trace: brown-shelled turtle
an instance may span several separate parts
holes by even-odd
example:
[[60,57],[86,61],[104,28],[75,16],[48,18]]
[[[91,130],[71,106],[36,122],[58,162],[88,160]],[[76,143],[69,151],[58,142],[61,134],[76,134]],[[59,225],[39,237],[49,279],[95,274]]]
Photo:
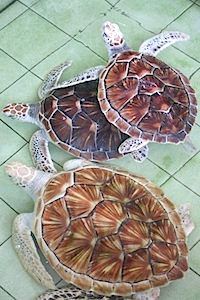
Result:
[[173,204],[164,194],[161,189],[145,178],[120,169],[79,159],[73,159],[64,164],[63,171],[55,173],[45,172],[46,168],[43,163],[39,169],[26,166],[20,163],[11,163],[6,166],[6,173],[31,196],[35,202],[34,212],[21,214],[16,217],[13,224],[12,237],[15,249],[25,269],[39,282],[48,288],[54,289],[55,285],[52,278],[42,264],[32,237],[31,232],[36,239],[40,249],[49,263],[64,281],[73,285],[73,289],[70,285],[62,289],[53,291],[39,298],[40,299],[121,299],[125,298],[139,300],[156,300],[159,295],[159,287],[166,285],[175,280],[183,277],[188,268],[188,260],[187,237],[194,227],[189,214],[189,204],[184,204],[177,210]]
[[[41,147],[45,149],[47,160],[49,157],[48,142],[50,141],[72,154],[76,156],[89,160],[98,161],[105,161],[112,158],[117,158],[127,153],[125,152],[119,153],[118,148],[124,141],[128,140],[129,136],[123,133],[112,124],[105,117],[101,110],[97,99],[98,79],[99,75],[104,67],[98,66],[90,69],[80,74],[76,77],[62,83],[58,83],[60,77],[65,69],[70,65],[67,61],[57,67],[48,74],[39,90],[40,103],[33,104],[13,103],[6,106],[3,111],[7,116],[21,121],[36,123],[41,129],[34,134],[31,141],[31,152],[40,151]],[[185,40],[186,36],[184,34],[176,32],[163,33],[152,38],[144,42],[141,50],[145,53],[154,52],[156,54],[161,50],[175,42]],[[148,146],[143,144],[140,138],[133,141],[139,146],[131,152],[132,155],[135,160],[141,162],[148,156]],[[110,56],[119,50],[118,44],[113,45],[110,43],[106,42]],[[38,167],[43,159],[38,156]],[[140,109],[137,109],[137,115],[141,114]],[[122,46],[127,47],[125,41]],[[51,165],[49,169],[54,168]],[[153,51],[156,47],[157,51]],[[130,152],[129,148],[126,152]]]
[[[132,50],[128,47],[118,26],[109,22],[104,22],[102,31],[105,42],[110,52],[110,61],[102,72],[99,79],[99,88],[98,97],[101,109],[108,121],[112,123],[123,132],[131,137],[121,145],[119,149],[121,153],[134,150],[150,142],[165,143],[172,143],[177,144],[186,140],[188,145],[192,151],[193,146],[188,137],[188,134],[194,124],[197,111],[197,101],[194,90],[190,85],[189,80],[179,71],[160,60],[155,57],[159,51],[171,43],[178,40],[187,40],[188,36],[182,33],[172,32],[160,34],[158,40],[156,36],[142,44],[138,52]],[[140,143],[136,142],[138,138]]]

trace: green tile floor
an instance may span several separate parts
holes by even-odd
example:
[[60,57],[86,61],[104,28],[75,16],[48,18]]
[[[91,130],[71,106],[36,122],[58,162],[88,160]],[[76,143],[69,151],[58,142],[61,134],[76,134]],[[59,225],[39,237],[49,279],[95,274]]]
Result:
[[[190,35],[191,39],[184,43],[178,43],[159,54],[160,58],[188,75],[200,101],[200,1],[180,0],[173,1],[165,0],[155,0],[151,1],[143,0],[58,0],[21,0],[15,2],[3,11],[0,16],[0,109],[10,102],[14,101],[29,102],[38,102],[37,90],[45,75],[52,68],[66,59],[73,60],[73,64],[70,69],[65,72],[63,78],[68,78],[89,67],[106,63],[107,53],[102,39],[100,30],[102,23],[106,20],[118,23],[129,45],[137,49],[144,40],[165,30],[180,30]],[[190,269],[184,280],[177,281],[162,289],[160,299],[165,300],[169,299],[196,300],[200,299],[200,153],[200,115],[198,115],[196,124],[193,129],[190,136],[196,147],[196,152],[191,154],[186,151],[183,146],[150,144],[150,157],[142,164],[138,164],[132,161],[130,156],[110,162],[150,178],[155,183],[161,185],[167,195],[177,204],[190,201],[192,216],[196,227],[188,240],[190,251],[189,261]],[[35,282],[23,269],[13,249],[11,238],[11,229],[12,221],[18,213],[32,211],[33,205],[32,200],[10,181],[4,171],[4,166],[7,162],[18,160],[28,164],[32,164],[28,144],[31,136],[36,129],[34,125],[17,122],[6,118],[0,113],[0,260],[0,300],[33,300],[46,289]],[[50,150],[58,169],[71,156],[51,145]],[[62,282],[54,272],[50,270],[59,286]],[[44,261],[49,270],[48,264]]]

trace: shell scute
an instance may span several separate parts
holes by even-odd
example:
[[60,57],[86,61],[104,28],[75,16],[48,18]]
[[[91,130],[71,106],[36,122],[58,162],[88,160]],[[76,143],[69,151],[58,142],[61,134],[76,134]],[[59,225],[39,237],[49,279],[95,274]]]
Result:
[[42,218],[43,228],[43,235],[44,239],[48,245],[51,250],[54,251],[62,240],[70,222],[70,218],[67,209],[65,201],[62,197],[61,199],[58,200],[45,206]]
[[150,97],[141,95],[139,95],[134,97],[125,105],[123,107],[120,111],[121,116],[125,119],[132,125],[138,125],[138,124],[144,116],[148,113],[150,104]]
[[155,275],[161,275],[165,274],[172,269],[175,265],[177,261],[179,255],[178,251],[177,246],[173,244],[161,243],[155,243],[150,246],[151,263],[154,276]]
[[91,276],[93,278],[98,280],[102,280],[111,282],[115,282],[121,280],[121,276],[123,260],[122,249],[121,243],[118,236],[114,235],[102,238],[97,241],[96,246],[93,253],[92,259],[88,268],[87,274]]
[[150,193],[146,193],[145,195],[135,201],[131,201],[131,202],[127,204],[127,209],[129,216],[135,220],[145,222],[149,222],[158,221],[166,218],[167,217],[167,213],[160,203],[155,199],[154,199]]
[[93,184],[98,185],[102,185],[104,184],[112,178],[114,174],[112,170],[103,169],[92,167],[94,168],[90,168],[79,170],[75,173],[75,183],[78,184],[86,184],[90,185]]
[[[62,241],[54,252],[57,257],[62,264],[70,268],[74,271],[79,273],[83,273],[85,274],[89,265],[91,257],[93,252],[93,248],[96,240],[96,235],[92,225],[92,222],[90,218],[83,218],[81,219],[75,220],[70,224],[69,228],[64,237]],[[78,232],[77,230],[78,227]]]
[[88,216],[97,204],[103,200],[99,188],[95,186],[81,185],[75,185],[69,188],[68,189],[65,198],[70,213],[71,219],[74,219],[80,217],[84,217]]
[[73,178],[73,176],[71,172],[67,173],[68,172],[63,172],[58,175],[52,178],[47,184],[44,191],[43,195],[43,199],[44,203],[48,203],[49,202],[64,196],[66,192],[66,189],[74,183]]
[[93,215],[92,218],[95,230],[97,231],[98,237],[101,237],[117,233],[118,230],[122,223],[127,217],[126,211],[120,202],[118,202],[104,201],[97,206]]
[[140,250],[130,253],[125,256],[124,265],[123,275],[122,280],[128,282],[138,282],[147,280],[152,274],[152,272],[151,267],[149,263],[149,251],[145,249],[140,249]]
[[120,229],[119,234],[121,240],[123,245],[124,251],[126,253],[130,253],[135,251],[141,248],[145,248],[145,247],[149,246],[150,242],[149,232],[149,228],[146,223],[142,222],[134,221],[136,220],[129,219],[129,220],[123,223]]
[[176,235],[176,233],[174,227],[170,221],[165,219],[158,221],[151,224],[150,229],[151,227],[151,237],[154,242],[159,242],[176,243],[177,238]]
[[115,174],[112,178],[106,185],[102,187],[101,191],[105,200],[117,201],[125,203],[137,198],[144,194],[145,192],[143,188],[140,184],[136,183],[128,176],[124,176],[120,174]]

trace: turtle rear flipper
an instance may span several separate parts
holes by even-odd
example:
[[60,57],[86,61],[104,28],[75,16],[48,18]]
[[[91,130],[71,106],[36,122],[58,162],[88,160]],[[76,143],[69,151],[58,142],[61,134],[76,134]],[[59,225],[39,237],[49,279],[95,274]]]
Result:
[[36,281],[50,289],[54,289],[55,285],[52,278],[49,274],[45,269],[43,265],[37,252],[36,247],[33,241],[31,234],[31,222],[33,217],[32,213],[28,213],[24,214],[21,214],[16,217],[13,223],[12,237],[14,246],[17,253],[22,264],[25,269]]

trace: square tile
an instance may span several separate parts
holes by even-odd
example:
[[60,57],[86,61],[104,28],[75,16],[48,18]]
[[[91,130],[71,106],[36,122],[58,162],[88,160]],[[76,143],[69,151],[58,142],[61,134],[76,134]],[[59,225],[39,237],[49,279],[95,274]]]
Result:
[[[168,26],[167,26],[166,30],[178,30],[187,33],[190,37],[190,38],[189,42],[183,43],[179,43],[181,44],[177,47],[180,49],[191,57],[199,61],[199,49],[200,45],[199,34],[199,6],[195,4],[192,5],[192,6],[181,15],[180,15],[178,19],[177,19]],[[188,22],[188,20],[192,20],[192,22]]]
[[200,152],[199,152],[178,171],[174,176],[174,177],[180,181],[185,185],[191,189],[193,191],[199,195],[200,195],[199,175],[200,161]]
[[11,22],[20,15],[28,8],[23,5],[23,4],[17,1],[16,0],[13,4],[8,7],[2,12],[1,11],[0,25],[0,29],[1,29]]
[[190,299],[191,300],[197,300],[199,297],[199,287],[198,289],[200,277],[199,276],[190,270],[191,271],[188,271],[183,279],[175,281],[170,283],[169,286],[161,288],[161,294],[160,299],[163,300],[173,300],[177,299],[186,300]]
[[67,60],[72,62],[71,66],[65,70],[59,82],[63,81],[77,75],[81,72],[85,71],[85,70],[98,65],[105,65],[106,62],[100,57],[93,52],[78,41],[72,39],[62,47],[53,53],[32,69],[32,72],[41,78],[44,78],[48,72],[49,72],[58,65],[63,62]]
[[[1,47],[7,53],[29,69],[41,61],[42,59],[50,54],[57,49],[62,45],[66,43],[69,38],[62,32],[50,23],[42,18],[32,11],[28,10],[11,23],[6,27],[0,31]],[[10,42],[12,38],[12,43]]]
[[147,159],[142,164],[135,162],[131,156],[132,155],[128,155],[124,157],[119,159],[113,159],[107,163],[115,166],[119,166],[126,170],[132,172],[130,173],[140,174],[140,175],[145,177],[152,181],[154,183],[160,186],[162,184],[170,177],[170,175],[160,168]]
[[0,227],[5,229],[0,231],[0,244],[1,244],[7,239],[11,236],[12,226],[13,221],[17,214],[16,213],[13,209],[11,209],[0,197]]
[[103,1],[93,0],[94,1],[80,2],[79,0],[69,1],[61,0],[56,2],[53,0],[41,0],[32,7],[35,11],[64,31],[72,36],[76,35],[79,32],[83,30],[90,24],[101,17],[102,15],[106,13],[110,6],[107,2]]
[[19,79],[22,75],[26,73],[27,71],[23,66],[18,63],[1,50],[0,51],[0,70],[1,74],[4,74],[4,76],[1,76],[0,87],[0,93],[8,87],[15,81]]
[[194,229],[188,238],[188,247],[191,248],[200,238],[200,220],[199,216],[200,204],[200,196],[197,195],[188,188],[182,184],[172,177],[168,180],[168,181],[161,186],[161,187],[165,193],[165,194],[175,205],[177,207],[184,203],[190,203],[190,213],[195,227]]
[[0,120],[0,129],[1,127],[0,133],[1,149],[0,164],[1,164],[5,161],[12,155],[22,147],[24,146],[26,142],[17,134],[11,129],[8,127]]
[[200,66],[199,62],[196,61],[180,50],[179,49],[182,45],[183,44],[190,44],[191,40],[187,40],[187,41],[175,43],[173,46],[169,46],[159,53],[157,57],[174,68],[178,69],[179,71],[189,78],[199,67]]
[[184,146],[186,144],[178,144],[180,145],[172,144],[167,144],[151,143],[149,147],[150,148],[149,155],[149,159],[163,169],[168,172],[172,175],[177,171],[188,161],[200,150],[200,138],[199,140],[200,132],[200,128],[198,125],[194,125],[189,135],[189,137],[193,144],[196,149],[193,153],[193,150],[192,152]]
[[180,0],[174,1],[169,3],[169,1],[165,0],[161,2],[156,1],[152,2],[146,0],[142,1],[138,0],[134,1],[122,0],[117,4],[117,8],[119,8],[125,12],[129,18],[136,20],[140,25],[142,27],[146,29],[155,33],[158,33],[181,14],[189,7],[192,6],[190,2],[186,0]]

